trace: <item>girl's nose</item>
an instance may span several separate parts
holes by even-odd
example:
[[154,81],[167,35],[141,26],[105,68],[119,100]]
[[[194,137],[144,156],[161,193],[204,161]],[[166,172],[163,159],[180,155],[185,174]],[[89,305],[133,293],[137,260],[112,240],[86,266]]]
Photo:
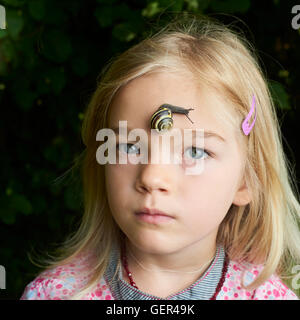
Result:
[[157,191],[166,193],[170,193],[174,187],[176,182],[174,175],[174,169],[173,165],[169,164],[141,164],[141,170],[137,179],[136,184],[136,189],[141,193]]

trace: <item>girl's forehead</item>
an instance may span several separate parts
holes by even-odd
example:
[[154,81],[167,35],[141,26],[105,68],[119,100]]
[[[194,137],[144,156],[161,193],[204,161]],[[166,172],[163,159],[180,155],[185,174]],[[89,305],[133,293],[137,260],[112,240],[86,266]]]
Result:
[[228,108],[217,93],[203,86],[199,86],[196,82],[181,75],[160,73],[141,76],[131,81],[123,87],[119,89],[112,102],[109,112],[108,122],[110,127],[117,127],[120,120],[126,120],[128,123],[128,127],[150,129],[150,119],[160,106],[166,103],[187,109],[194,108],[188,114],[193,123],[183,114],[173,114],[174,127],[185,129],[193,129],[200,128],[209,131],[217,132],[220,136],[225,136],[229,134],[229,129],[222,121],[221,113]]

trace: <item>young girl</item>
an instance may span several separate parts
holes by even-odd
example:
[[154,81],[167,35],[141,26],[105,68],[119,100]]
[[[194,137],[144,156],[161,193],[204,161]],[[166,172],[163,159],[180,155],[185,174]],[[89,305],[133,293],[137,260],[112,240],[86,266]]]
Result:
[[[253,48],[243,37],[212,19],[192,16],[178,19],[117,57],[105,70],[85,114],[82,136],[86,146],[82,166],[85,211],[80,228],[65,244],[59,257],[48,263],[48,267],[27,286],[21,299],[155,300],[164,299],[178,300],[249,299],[297,299],[297,295],[281,281],[291,274],[292,267],[300,262],[300,236],[298,226],[300,208],[297,198],[296,186],[289,171],[289,164],[283,151],[279,126],[272,100]],[[191,110],[188,118],[176,112],[172,113],[173,127],[181,129],[203,128],[205,135],[205,148],[189,147],[182,151],[182,163],[176,164],[130,163],[113,163],[99,164],[96,158],[97,151],[102,142],[97,141],[97,132],[104,127],[114,129],[119,157],[133,159],[139,153],[134,140],[124,144],[116,129],[121,121],[127,121],[128,131],[138,127],[150,133],[150,120],[163,103]],[[204,170],[199,175],[186,175],[186,163],[191,160],[204,162]],[[151,144],[149,155],[155,150]]]

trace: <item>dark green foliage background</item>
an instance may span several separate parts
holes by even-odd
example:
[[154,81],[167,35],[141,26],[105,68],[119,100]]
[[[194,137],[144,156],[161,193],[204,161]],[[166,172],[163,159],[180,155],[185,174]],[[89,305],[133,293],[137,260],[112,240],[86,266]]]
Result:
[[300,50],[300,31],[292,29],[291,22],[293,15],[290,10],[297,2],[279,0],[267,1],[233,0],[178,0],[174,1],[162,0],[91,0],[87,1],[37,0],[1,0],[1,4],[6,8],[6,29],[0,31],[0,103],[1,107],[0,126],[1,169],[0,182],[0,264],[6,267],[6,290],[0,290],[2,299],[19,299],[26,285],[40,270],[29,261],[27,253],[33,251],[41,253],[54,249],[54,244],[62,241],[78,224],[82,211],[82,202],[80,180],[76,175],[60,178],[71,166],[83,149],[80,132],[83,115],[88,99],[95,88],[97,76],[111,57],[124,51],[148,34],[153,26],[163,25],[175,12],[183,11],[209,14],[227,23],[234,23],[257,48],[275,100],[284,138],[286,152],[295,170],[294,174],[299,177],[299,170],[296,166],[296,160],[299,155],[297,136],[299,114]]

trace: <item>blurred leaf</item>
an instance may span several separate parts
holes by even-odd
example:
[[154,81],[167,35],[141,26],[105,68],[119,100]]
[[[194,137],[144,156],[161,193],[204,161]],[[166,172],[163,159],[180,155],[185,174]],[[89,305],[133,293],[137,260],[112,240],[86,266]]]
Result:
[[117,21],[126,19],[130,24],[135,21],[132,20],[138,19],[139,15],[137,15],[137,12],[130,9],[127,4],[123,3],[121,3],[121,4],[113,6],[104,6],[96,8],[94,15],[95,15],[101,27],[107,27],[112,25]]
[[45,4],[44,0],[29,0],[28,5],[29,12],[33,18],[39,21],[43,19],[45,15]]
[[[5,61],[2,60],[4,59],[0,59],[0,76],[7,76],[9,71],[8,68],[7,62],[6,64]],[[2,92],[1,95],[2,97]]]
[[195,11],[199,9],[199,3],[202,3],[202,1],[198,2],[197,0],[186,0],[187,4],[187,11]]
[[34,101],[38,95],[38,93],[30,91],[31,90],[20,90],[18,93],[18,95],[14,97],[15,100],[18,105],[24,110],[29,110],[34,105]]
[[16,221],[16,213],[15,211],[3,208],[4,211],[3,212],[1,215],[1,218],[2,222],[8,225],[11,225],[15,223]]
[[146,8],[142,10],[142,16],[150,18],[157,14],[158,13],[162,11],[162,8],[159,8],[159,4],[158,1],[154,1],[154,2],[149,3]]
[[11,6],[15,7],[19,7],[24,5],[26,1],[27,0],[2,0],[2,2],[1,0],[2,4]]
[[10,197],[5,196],[1,196],[3,197],[0,197],[0,209],[1,207],[0,216],[0,220],[4,223],[9,225],[14,223],[16,219],[16,212],[10,208],[9,204],[10,202]]
[[65,9],[70,12],[73,16],[77,16],[80,10],[80,6],[83,4],[81,2],[77,2],[73,1],[72,2],[68,2],[67,7]]
[[13,190],[11,188],[7,187],[6,191],[6,195],[9,196],[13,193]]
[[63,2],[61,1],[48,0],[44,0],[45,2],[45,10],[46,14],[44,15],[43,22],[45,24],[54,25],[58,27],[59,28],[67,23],[68,16],[67,15],[62,6]]
[[289,101],[289,97],[284,87],[278,82],[271,80],[269,80],[269,86],[272,97],[275,103],[280,109],[284,109],[288,110],[291,109]]
[[174,1],[164,0],[160,0],[160,6],[167,9],[167,10],[174,11],[180,11],[184,8],[183,7],[185,0],[178,0]]
[[84,118],[84,113],[80,112],[78,115],[78,118],[82,121]]
[[[200,11],[202,11],[209,7],[209,6],[211,2],[211,0],[200,0],[202,1],[198,1],[198,7]],[[191,1],[193,0],[188,0]]]
[[237,13],[235,12],[243,13],[247,12],[250,8],[251,2],[250,0],[212,0],[210,3],[210,7],[213,11],[225,13]]
[[14,10],[9,8],[7,9],[6,9],[7,29],[8,34],[13,38],[16,39],[21,31],[22,31],[24,25],[23,14],[22,10],[20,9],[18,10]]
[[51,215],[49,215],[47,221],[47,225],[52,231],[53,232],[58,232],[58,230],[59,230],[61,226],[62,220],[56,218],[56,219],[51,218]]
[[45,73],[44,78],[45,79],[47,79],[48,83],[52,89],[52,90],[56,95],[60,93],[64,87],[66,83],[66,80],[64,70],[63,70],[60,68],[51,68]]
[[136,33],[132,31],[132,25],[129,23],[120,23],[113,28],[112,33],[114,36],[116,38],[123,42],[128,42],[132,40],[136,35]]
[[103,28],[111,26],[113,22],[113,12],[114,8],[111,6],[105,6],[103,7],[97,7],[94,13],[95,16],[100,26]]
[[0,39],[2,39],[8,36],[8,34],[7,29],[0,29]]
[[59,162],[60,158],[60,154],[57,147],[50,145],[45,148],[43,152],[45,158],[49,161],[55,163]]
[[15,80],[11,87],[11,91],[13,92],[13,98],[14,100],[20,108],[24,110],[28,110],[33,106],[34,102],[38,95],[38,92],[34,91],[34,92],[29,89],[29,83],[24,76],[20,76],[19,78]]
[[11,208],[17,212],[20,212],[25,215],[28,215],[32,213],[32,206],[28,199],[27,200],[26,196],[19,194],[13,194],[10,198],[11,203],[10,204]]
[[17,194],[11,194],[13,195],[5,196],[7,197],[3,196],[0,198],[0,208],[1,206],[0,220],[6,224],[13,224],[17,221],[16,220],[17,213],[21,213],[25,215],[30,215],[32,212],[32,206],[28,199],[27,199],[25,195]]
[[75,191],[74,193],[74,187],[73,189],[70,185],[64,192],[64,201],[67,208],[71,210],[78,210],[80,203],[79,205],[79,200],[78,195]]
[[32,206],[33,204],[34,211],[36,214],[40,214],[44,213],[47,208],[47,204],[43,196],[39,195],[33,197],[33,201]]
[[23,38],[18,40],[17,46],[17,50],[18,52],[22,52],[23,55],[22,60],[22,66],[31,73],[34,68],[39,58],[36,52],[34,39],[26,37]]
[[287,78],[289,75],[289,71],[287,70],[279,70],[278,75],[280,78]]
[[84,57],[77,57],[73,59],[72,60],[72,69],[76,75],[83,76],[87,74],[89,70],[89,65],[87,59]]
[[11,62],[14,58],[15,60],[16,54],[15,49],[12,41],[8,38],[5,38],[1,43],[0,50],[0,54],[2,54],[6,63],[9,62]]
[[56,30],[52,29],[45,32],[44,32],[43,36],[42,47],[42,52],[46,58],[55,62],[59,62],[61,63],[67,60],[67,58],[71,55],[72,51],[72,48],[70,40],[68,36],[63,32],[59,30]]

